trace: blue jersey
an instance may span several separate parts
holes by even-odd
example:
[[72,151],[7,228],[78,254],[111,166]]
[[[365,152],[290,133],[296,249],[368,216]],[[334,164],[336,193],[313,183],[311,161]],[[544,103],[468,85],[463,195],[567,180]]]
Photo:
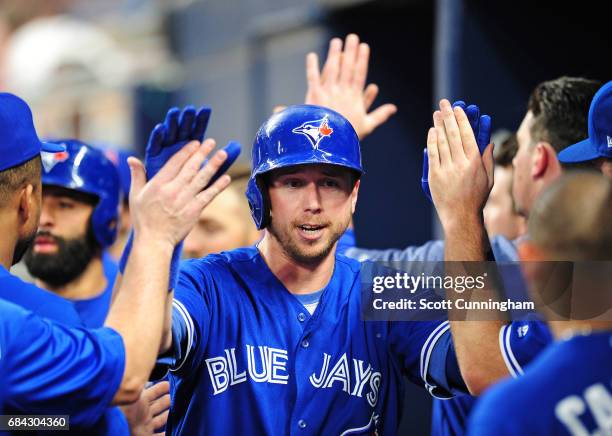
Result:
[[252,247],[183,262],[175,295],[173,318],[173,352],[170,376],[173,399],[167,430],[170,434],[352,434],[363,433],[396,434],[402,407],[404,375],[426,387],[434,395],[447,396],[452,388],[445,378],[446,364],[451,348],[448,322],[365,322],[361,320],[360,264],[337,254],[332,278],[322,294],[313,315],[289,292],[269,269],[256,248]]
[[[515,321],[503,327],[500,332],[500,350],[510,373],[516,377],[522,373],[522,368],[530,362],[553,340],[547,326],[543,322],[535,321]],[[453,436],[465,434],[467,418],[476,402],[476,398],[469,395],[462,395],[446,400],[434,399],[432,415],[432,436]],[[410,246],[404,249],[371,250],[352,247],[345,250],[346,255],[361,260],[410,262],[415,261],[439,262],[444,260],[444,241],[437,240],[428,242],[421,246]],[[491,247],[496,261],[506,263],[518,261],[518,255],[515,243],[499,235],[491,240]],[[507,293],[513,298],[524,292],[524,283],[518,265],[507,264],[501,272]]]
[[507,436],[514,435],[612,435],[612,365],[612,331],[594,333],[587,336],[577,336],[551,345],[537,358],[519,379],[506,381],[494,387],[485,394],[477,406],[469,423],[469,434],[476,436],[483,435]]
[[107,252],[103,252],[102,260],[104,273],[107,283],[105,290],[97,296],[88,299],[72,300],[84,324],[90,328],[97,328],[103,326],[107,315],[110,309],[114,284],[118,271],[118,267],[117,262],[113,260]]
[[91,427],[97,423],[107,410],[122,380],[125,360],[125,352],[121,336],[110,328],[91,330],[72,328],[45,320],[26,310],[0,298],[0,363],[2,383],[0,389],[4,398],[3,412],[9,409],[26,411],[30,414],[69,414],[71,426]]
[[0,265],[0,297],[24,308],[34,313],[39,316],[62,322],[67,325],[72,326],[77,326],[82,325],[81,320],[73,304],[69,301],[56,295],[51,292],[41,289],[31,283],[27,283],[17,277],[10,274],[4,267]]
[[[25,309],[41,317],[72,327],[79,327],[84,325],[82,320],[73,303],[48,291],[39,288],[33,284],[27,283],[9,273],[4,267],[0,266],[0,297]],[[129,428],[125,417],[119,408],[111,408],[106,412],[104,417],[95,425],[96,430],[93,434],[91,429],[87,429],[87,434],[110,435],[129,434]],[[9,413],[23,413],[28,410],[22,410],[9,408]],[[99,327],[103,325],[104,317],[101,322],[94,327]]]
[[507,325],[501,327],[499,338],[500,350],[505,363],[510,374],[515,378],[523,375],[525,366],[529,363],[536,359],[539,354],[549,345],[553,342],[553,337],[547,325],[542,321],[532,320],[530,321],[515,321]]

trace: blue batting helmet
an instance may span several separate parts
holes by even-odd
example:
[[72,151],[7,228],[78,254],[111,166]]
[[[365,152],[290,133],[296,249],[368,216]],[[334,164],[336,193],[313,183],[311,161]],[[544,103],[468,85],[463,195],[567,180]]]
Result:
[[346,118],[331,109],[312,105],[295,105],[271,116],[260,128],[254,142],[252,152],[252,170],[246,193],[252,216],[258,229],[268,226],[270,213],[266,188],[257,177],[277,168],[306,164],[331,164],[345,167],[356,171],[359,175],[363,174],[359,142],[356,132]]
[[91,217],[93,230],[96,239],[103,249],[113,244],[117,233],[118,209],[120,194],[120,184],[118,171],[112,162],[106,157],[102,151],[80,141],[71,139],[64,140],[52,140],[51,142],[65,145],[66,151],[54,153],[44,153],[42,157],[43,169],[42,184],[58,186],[96,196],[98,200]]

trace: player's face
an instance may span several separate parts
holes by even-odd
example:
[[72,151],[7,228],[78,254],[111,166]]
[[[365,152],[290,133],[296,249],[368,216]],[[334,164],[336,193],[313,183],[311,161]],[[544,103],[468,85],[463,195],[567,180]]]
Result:
[[89,228],[90,218],[94,207],[90,198],[85,201],[83,195],[66,189],[52,186],[44,186],[43,191],[40,221],[34,242],[26,254],[25,259],[27,267],[32,275],[52,285],[62,285],[69,282],[81,274],[96,252],[96,246],[92,240]]
[[254,244],[257,238],[257,231],[248,213],[246,199],[230,186],[230,187],[218,195],[203,211],[196,225],[187,236],[184,242],[184,253],[187,258],[200,258],[212,253],[216,253]]
[[533,123],[533,114],[529,110],[523,120],[517,132],[518,149],[513,161],[513,180],[512,193],[514,202],[517,212],[524,216],[527,216],[533,197],[531,190],[532,183],[531,172],[532,172],[533,148],[531,133],[530,129]]
[[269,193],[271,205],[271,222],[268,230],[291,258],[301,263],[308,264],[319,262],[328,255],[348,226],[355,208],[359,185],[359,180],[355,185],[350,170],[335,165],[301,165],[279,170],[272,173],[269,183]]
[[489,237],[500,235],[512,240],[523,234],[525,230],[525,219],[515,212],[512,196],[512,169],[508,167],[495,166],[494,178],[495,182],[492,189],[484,209],[484,221]]

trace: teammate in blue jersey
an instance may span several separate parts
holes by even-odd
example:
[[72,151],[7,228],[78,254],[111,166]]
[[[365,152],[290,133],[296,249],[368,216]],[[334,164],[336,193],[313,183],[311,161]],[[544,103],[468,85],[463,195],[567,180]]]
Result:
[[109,328],[88,331],[83,328],[71,328],[62,324],[45,320],[0,298],[0,311],[2,318],[0,325],[0,355],[3,384],[2,391],[6,399],[6,406],[10,406],[11,414],[20,409],[30,414],[65,414],[70,416],[71,428],[86,428],[100,425],[100,418],[106,411],[121,383],[125,361],[124,347],[121,336],[115,331]]
[[[609,223],[612,219],[612,182],[595,173],[578,173],[565,176],[538,199],[531,212],[529,225],[530,239],[520,247],[521,259],[528,262],[524,266],[535,301],[560,301],[563,288],[557,289],[556,298],[551,299],[550,283],[562,283],[551,279],[547,260],[598,261],[599,269],[589,269],[589,277],[599,277],[586,282],[576,273],[566,296],[572,301],[572,313],[559,312],[561,306],[541,305],[540,310],[548,320],[556,341],[525,370],[522,377],[499,384],[484,395],[470,420],[469,433],[475,435],[517,435],[521,434],[560,435],[610,434],[612,427],[610,412],[612,408],[612,327],[609,282],[612,236]],[[574,268],[585,268],[577,264]]]
[[167,328],[163,346],[166,351],[159,364],[169,364],[173,403],[167,429],[172,434],[231,433],[266,433],[349,434],[359,432],[396,433],[403,396],[403,375],[424,386],[433,394],[444,397],[465,389],[454,359],[447,322],[362,322],[360,264],[336,253],[336,243],[347,227],[356,204],[362,170],[358,139],[351,125],[337,113],[319,106],[294,106],[272,116],[259,130],[253,148],[253,172],[246,192],[256,225],[265,232],[257,247],[240,249],[182,263],[175,291],[171,327]]
[[48,154],[43,157],[43,203],[39,228],[33,243],[26,253],[25,262],[30,274],[37,279],[36,284],[74,302],[76,308],[86,326],[93,328],[101,327],[109,310],[117,268],[105,251],[115,241],[119,216],[120,185],[118,171],[112,162],[98,149],[77,140],[53,140],[54,143],[65,145],[66,150],[60,153]]
[[[34,332],[32,341],[15,322],[21,309],[3,301],[0,311],[0,330],[9,334],[2,337],[0,368],[12,374],[3,374],[0,395],[3,399],[2,410],[43,413],[54,411],[63,406],[66,411],[76,410],[89,418],[81,423],[87,425],[101,417],[96,411],[89,411],[91,394],[118,403],[130,403],[137,400],[150,373],[159,348],[168,288],[160,283],[167,282],[172,247],[187,234],[204,206],[230,181],[224,177],[199,194],[225,159],[221,152],[200,170],[202,163],[212,146],[193,143],[187,145],[167,163],[156,178],[145,184],[144,168],[138,161],[131,162],[133,178],[131,199],[134,219],[134,251],[125,271],[125,276],[106,321],[107,329],[101,334],[67,330],[63,327],[54,327],[42,320],[46,326]],[[0,130],[4,133],[0,142],[0,228],[4,236],[0,241],[0,261],[3,285],[1,296],[15,296],[20,291],[34,296],[33,287],[10,277],[9,268],[21,258],[36,234],[41,208],[41,152],[58,153],[65,151],[62,145],[41,142],[35,132],[30,109],[24,101],[12,94],[0,93]],[[49,302],[55,300],[41,298],[41,303],[23,298],[18,302],[31,304],[40,315],[61,317]],[[26,315],[28,329],[39,321],[34,314]],[[106,345],[88,340],[95,336],[108,336]],[[68,405],[54,401],[63,397],[76,399]],[[71,366],[61,359],[68,356],[80,361]],[[111,348],[116,358],[106,358],[105,345]],[[49,382],[47,375],[57,377],[58,384]],[[64,354],[59,349],[68,344],[73,344]],[[113,378],[96,376],[96,370],[98,375],[113,374]],[[77,416],[73,423],[78,427],[81,421]],[[70,320],[71,312],[67,310],[65,319]],[[78,365],[84,369],[72,372]]]

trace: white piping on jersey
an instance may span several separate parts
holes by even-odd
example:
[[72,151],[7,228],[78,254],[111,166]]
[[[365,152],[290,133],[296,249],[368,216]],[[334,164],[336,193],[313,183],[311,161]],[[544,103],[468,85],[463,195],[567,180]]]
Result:
[[[182,303],[174,298],[173,303],[172,301],[173,306],[182,317],[184,319],[187,330],[187,350],[184,357],[182,358],[177,367],[170,369],[170,371],[174,372],[179,370],[183,366],[186,361],[188,356],[191,351],[194,339],[194,325],[191,317],[186,309]],[[176,347],[180,344],[175,344]]]
[[368,430],[377,417],[375,412],[374,412],[371,417],[368,423],[364,426],[357,428],[348,429],[343,432],[340,436],[345,436],[358,433],[359,432],[363,432],[364,430]]
[[510,345],[511,324],[506,324],[501,327],[499,335],[499,342],[500,350],[501,354],[509,372],[513,378],[517,378],[521,375],[523,375],[523,371],[514,354]]
[[433,397],[439,398],[432,393],[436,386],[430,385],[427,379],[427,376],[430,358],[437,342],[444,333],[450,329],[450,325],[448,321],[444,321],[430,334],[422,348],[420,362],[421,366],[420,368],[421,376],[427,389]]

